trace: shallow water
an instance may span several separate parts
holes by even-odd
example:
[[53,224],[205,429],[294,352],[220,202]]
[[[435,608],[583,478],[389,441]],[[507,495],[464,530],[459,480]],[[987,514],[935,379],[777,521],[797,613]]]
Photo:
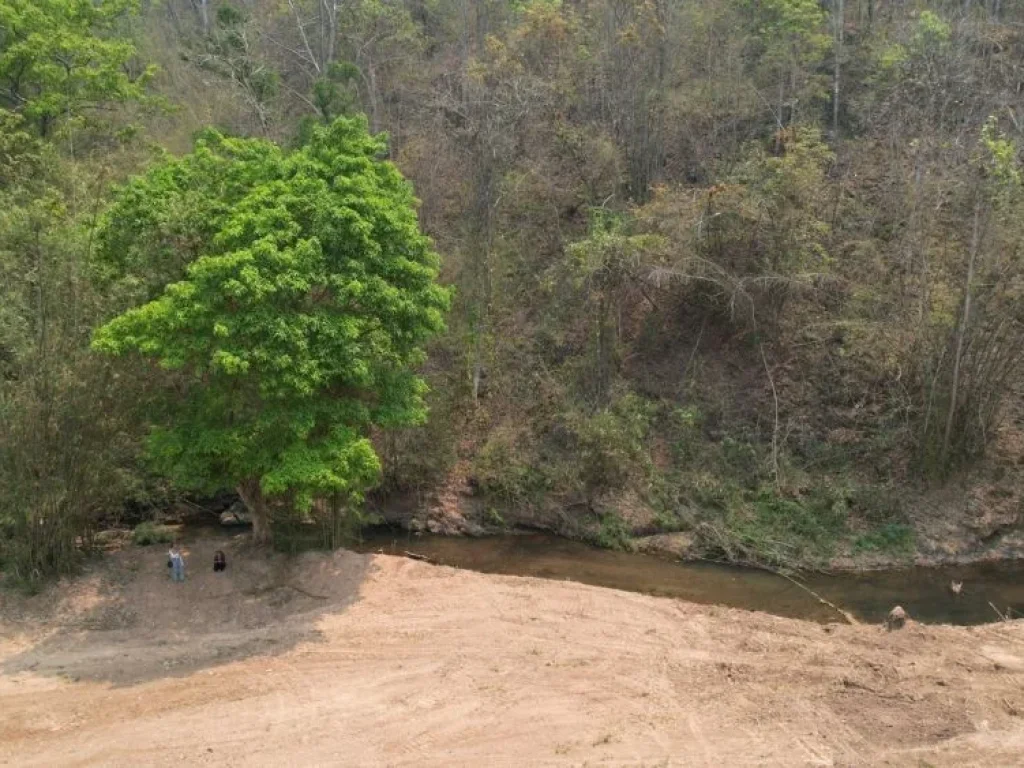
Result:
[[[542,533],[473,538],[420,535],[384,530],[365,531],[362,544],[354,548],[364,552],[417,553],[441,564],[482,572],[576,581],[587,584],[680,599],[697,603],[721,605],[822,622],[842,621],[841,616],[789,581],[768,571],[707,563],[681,563],[650,556],[604,550]],[[877,571],[858,574],[803,574],[796,577],[809,588],[865,622],[880,623],[893,606],[901,604],[912,618],[923,623],[978,624],[999,620],[989,601],[1005,614],[1009,607],[1017,617],[1024,615],[1024,562]],[[963,581],[962,595],[952,595],[949,585],[952,580]]]

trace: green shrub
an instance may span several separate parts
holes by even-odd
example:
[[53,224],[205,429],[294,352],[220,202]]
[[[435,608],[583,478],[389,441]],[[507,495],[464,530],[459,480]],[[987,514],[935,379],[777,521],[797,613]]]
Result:
[[435,374],[427,374],[430,390],[427,396],[429,416],[425,425],[408,428],[396,428],[381,432],[375,440],[378,452],[384,461],[380,489],[386,492],[398,492],[415,491],[430,487],[442,480],[458,459],[457,443],[465,421],[458,398],[466,396],[459,388],[460,378],[453,381]]
[[481,490],[486,494],[497,498],[506,503],[521,503],[537,496],[547,488],[544,476],[533,464],[531,454],[519,446],[515,435],[506,430],[499,430],[493,433],[473,461],[473,476]]
[[608,513],[601,516],[599,527],[593,537],[593,543],[603,548],[618,550],[631,550],[632,542],[629,527],[623,519],[614,513]]
[[589,489],[600,490],[626,487],[631,478],[649,473],[651,464],[646,442],[655,408],[652,403],[630,392],[619,398],[609,407],[589,416],[576,416],[570,419],[570,426],[577,439],[580,479]]
[[486,522],[489,524],[499,528],[506,528],[507,526],[504,518],[498,510],[492,506],[487,506],[484,510],[483,516]]
[[689,484],[681,473],[670,472],[668,473],[655,473],[652,478],[651,485],[647,498],[655,517],[655,523],[662,532],[673,532],[683,530],[689,527],[689,519],[692,508],[688,498]]
[[159,525],[149,521],[140,524],[133,529],[132,538],[133,543],[139,546],[147,546],[155,544],[166,544],[171,543],[174,539],[174,530],[167,526]]
[[730,474],[736,477],[737,481],[749,488],[756,488],[760,478],[760,460],[757,449],[750,442],[740,441],[726,436],[722,441],[720,446],[722,459]]
[[48,506],[28,507],[15,511],[8,517],[0,504],[0,568],[11,583],[31,593],[37,592],[46,577],[58,574],[72,573],[88,550],[90,529],[87,521],[68,508],[55,504]]
[[702,445],[702,437],[701,430],[703,422],[703,416],[699,409],[693,407],[683,408],[676,407],[671,409],[668,421],[668,425],[671,431],[671,444],[673,459],[679,463],[686,463],[694,460],[699,455]]
[[701,473],[692,480],[690,490],[697,505],[702,509],[725,511],[735,507],[741,500],[741,490],[729,480],[716,474]]

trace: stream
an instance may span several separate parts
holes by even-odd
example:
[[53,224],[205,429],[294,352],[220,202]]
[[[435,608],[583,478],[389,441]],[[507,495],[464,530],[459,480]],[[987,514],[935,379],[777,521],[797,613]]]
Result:
[[[702,562],[678,562],[647,555],[610,551],[546,534],[534,533],[474,538],[419,535],[382,529],[364,531],[362,543],[353,548],[359,551],[392,554],[415,553],[440,564],[481,572],[564,580],[706,604],[713,604],[826,623],[844,620],[832,609],[820,603],[811,594],[781,576],[763,570]],[[972,625],[1000,620],[990,602],[1004,615],[1010,610],[1015,617],[1024,616],[1024,562],[1002,562],[958,566],[922,567],[830,575],[817,573],[794,574],[805,586],[866,623],[880,623],[894,605],[902,605],[912,619],[925,623]],[[963,581],[962,593],[955,596],[949,588],[952,580]]]

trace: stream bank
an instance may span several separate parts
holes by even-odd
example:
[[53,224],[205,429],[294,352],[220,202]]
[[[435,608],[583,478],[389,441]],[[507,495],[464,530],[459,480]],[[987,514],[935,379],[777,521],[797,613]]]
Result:
[[[548,534],[530,533],[498,535],[475,538],[416,533],[378,528],[365,531],[362,542],[353,548],[362,552],[417,556],[435,563],[479,572],[564,580],[704,604],[725,606],[826,623],[844,620],[834,610],[814,599],[808,589],[849,612],[860,622],[879,624],[894,605],[902,605],[915,620],[925,623],[976,625],[1000,620],[993,606],[1003,615],[1024,616],[1024,562],[1018,561],[833,573],[800,573],[797,578],[805,589],[767,570],[707,562],[678,562],[648,555],[601,549]],[[953,594],[950,587],[953,580],[964,584],[960,594]]]
[[[826,556],[786,559],[729,557],[704,530],[665,531],[638,510],[635,501],[628,499],[583,513],[549,504],[539,508],[527,506],[498,514],[467,488],[423,496],[408,494],[372,498],[369,505],[376,522],[416,534],[479,537],[500,536],[518,532],[539,532],[604,548],[635,552],[686,561],[729,560],[769,562],[789,568],[835,572],[861,572],[918,567],[930,568],[1008,563],[1024,560],[1024,524],[1018,504],[995,503],[974,493],[974,489],[944,489],[923,493],[909,506],[905,519],[893,530],[851,532]],[[895,529],[897,538],[885,535]]]
[[[850,612],[859,621],[878,625],[894,605],[901,605],[919,622],[970,625],[994,622],[1002,616],[1024,616],[1024,561],[1014,557],[937,562],[867,562],[853,559],[828,570],[789,570],[790,580],[770,570],[712,561],[704,557],[686,533],[658,534],[632,539],[630,550],[602,548],[548,531],[521,529],[510,531],[467,523],[456,526],[450,517],[441,525],[437,518],[398,517],[399,524],[375,525],[363,530],[360,541],[350,547],[360,552],[409,555],[435,563],[479,572],[563,580],[710,605],[720,605],[824,623],[845,621],[836,608]],[[213,526],[206,513],[193,516],[184,524],[191,536],[233,536],[231,529]],[[297,549],[318,546],[316,528],[310,528],[307,542]],[[963,583],[962,592],[954,595],[951,584]],[[397,507],[391,506],[387,517],[394,521]]]

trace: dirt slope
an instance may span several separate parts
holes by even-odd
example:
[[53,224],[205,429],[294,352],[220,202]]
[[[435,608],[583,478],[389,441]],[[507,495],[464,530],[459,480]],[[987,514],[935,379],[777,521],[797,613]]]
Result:
[[184,586],[168,583],[161,551],[125,552],[107,559],[94,573],[31,600],[3,599],[0,629],[0,764],[34,766],[123,765],[430,765],[447,766],[600,765],[789,766],[802,765],[1015,766],[1024,764],[1024,622],[979,628],[911,627],[890,635],[876,627],[831,627],[560,582],[474,574],[390,557],[344,554],[265,559],[229,549],[230,570],[224,579],[208,571],[215,541],[193,543],[190,579]]

